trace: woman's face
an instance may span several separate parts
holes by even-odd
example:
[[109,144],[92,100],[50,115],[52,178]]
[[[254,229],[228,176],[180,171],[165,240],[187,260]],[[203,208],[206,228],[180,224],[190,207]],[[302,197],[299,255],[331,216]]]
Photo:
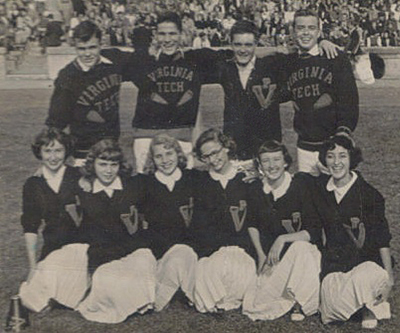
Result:
[[153,160],[157,170],[168,176],[172,174],[176,170],[178,166],[178,154],[174,148],[166,148],[163,144],[159,144],[154,146],[152,150],[153,150]]
[[341,183],[341,185],[345,185],[351,179],[350,168],[350,156],[349,151],[345,148],[336,144],[334,150],[329,150],[326,155],[326,164],[329,171],[333,178],[336,183]]
[[276,181],[282,178],[284,174],[287,164],[285,161],[282,151],[276,152],[267,152],[260,154],[259,158],[262,170],[265,175],[269,181]]
[[104,186],[108,186],[117,178],[120,167],[120,162],[118,161],[113,161],[96,158],[94,164],[95,173],[97,178]]
[[58,141],[54,140],[49,143],[49,144],[45,146],[41,146],[41,152],[40,150],[42,163],[49,171],[56,173],[64,163],[66,156],[66,151],[65,146]]
[[222,172],[226,166],[229,162],[228,149],[223,147],[221,143],[216,141],[208,141],[202,145],[200,150],[202,155],[201,158],[210,168],[212,170],[216,172]]

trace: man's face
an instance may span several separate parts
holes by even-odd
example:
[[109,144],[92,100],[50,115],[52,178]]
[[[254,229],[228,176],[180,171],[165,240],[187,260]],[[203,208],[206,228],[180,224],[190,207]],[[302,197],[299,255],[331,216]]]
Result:
[[241,66],[246,66],[252,59],[254,57],[257,44],[254,34],[250,33],[244,33],[242,34],[237,34],[233,35],[232,43],[232,49],[234,53],[235,59],[237,64]]
[[94,36],[86,42],[81,41],[77,41],[76,44],[76,50],[78,58],[84,65],[90,68],[94,66],[99,60],[100,56],[100,49],[101,51],[100,43],[99,39]]
[[167,55],[172,55],[176,53],[180,44],[181,37],[181,33],[175,23],[171,22],[163,22],[159,24],[158,23],[156,36],[158,44],[161,49],[161,52]]
[[301,51],[309,51],[317,44],[319,36],[320,36],[319,23],[317,18],[313,16],[302,16],[295,19],[294,27],[294,31],[295,39]]

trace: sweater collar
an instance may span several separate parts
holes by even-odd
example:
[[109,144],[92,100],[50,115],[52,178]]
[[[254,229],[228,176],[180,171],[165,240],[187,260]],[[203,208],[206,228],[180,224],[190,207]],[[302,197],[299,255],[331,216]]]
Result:
[[169,191],[172,192],[174,188],[176,182],[180,180],[182,176],[182,170],[181,172],[180,168],[176,168],[174,172],[170,175],[166,175],[161,172],[157,170],[155,173],[155,176],[158,181],[163,184],[166,185]]
[[292,177],[289,173],[289,172],[285,171],[284,174],[284,178],[282,183],[279,187],[275,189],[271,187],[265,178],[263,178],[263,190],[265,194],[272,194],[274,201],[278,200],[280,198],[286,194],[290,186],[292,181]]

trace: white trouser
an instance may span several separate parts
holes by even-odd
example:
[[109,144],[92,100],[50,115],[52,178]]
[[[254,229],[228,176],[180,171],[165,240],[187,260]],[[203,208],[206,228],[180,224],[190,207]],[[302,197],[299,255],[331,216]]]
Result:
[[373,262],[368,261],[358,265],[350,271],[345,273],[341,272],[330,273],[323,279],[321,289],[321,300],[320,309],[322,322],[325,324],[335,321],[346,321],[356,312],[360,309],[365,306],[374,313],[377,319],[386,319],[390,318],[390,308],[388,303],[384,302],[377,305],[375,304],[378,298],[389,281],[388,273],[380,266]]
[[157,281],[155,301],[155,311],[161,311],[168,304],[177,290],[181,288],[190,302],[193,302],[193,298],[195,279],[195,274],[198,257],[192,248],[183,244],[176,244],[169,249],[157,263]]
[[40,312],[48,305],[50,298],[65,306],[74,309],[83,298],[89,286],[88,261],[87,254],[88,244],[68,244],[59,249],[52,252],[44,259],[38,263],[34,273],[30,281],[22,283],[19,293],[23,305],[35,312]]
[[[135,138],[133,144],[133,151],[136,163],[136,173],[143,173],[144,167],[146,163],[149,153],[150,144],[153,138]],[[192,152],[193,146],[191,142],[187,142],[178,140],[179,143],[188,160],[187,163],[187,168],[189,169],[193,168],[193,162],[194,164]]]
[[196,273],[195,294],[194,296],[196,309],[202,313],[209,312],[215,312],[219,309],[230,310],[239,308],[242,304],[244,295],[250,284],[255,282],[256,276],[256,266],[254,260],[241,248],[237,246],[230,246],[226,247],[222,247],[209,257],[201,258],[198,263]]
[[156,260],[150,249],[139,249],[120,259],[101,265],[94,273],[92,279],[92,286],[89,294],[77,309],[86,320],[106,323],[119,323],[123,321],[130,315],[136,312],[143,313],[153,307],[155,297],[156,275]]
[[318,155],[319,157],[319,152],[317,151],[310,151],[299,148],[297,148],[298,167],[298,171],[308,173],[314,176],[318,176],[322,173],[329,174],[328,169],[324,166],[322,164],[319,160]]
[[295,241],[289,248],[279,263],[271,268],[270,272],[262,274],[257,277],[257,282],[251,285],[245,295],[243,303],[243,313],[253,320],[272,320],[280,317],[290,311],[294,304],[298,303],[302,308],[303,313],[308,316],[318,312],[320,282],[319,278],[321,255],[316,246],[304,241]]

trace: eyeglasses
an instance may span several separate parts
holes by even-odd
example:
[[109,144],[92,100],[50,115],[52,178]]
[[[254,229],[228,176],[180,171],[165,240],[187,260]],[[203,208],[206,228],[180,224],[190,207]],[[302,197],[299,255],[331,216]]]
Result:
[[203,154],[201,155],[201,159],[205,161],[209,161],[212,157],[215,157],[219,155],[223,149],[225,147],[221,146],[218,150],[215,150],[207,154]]

